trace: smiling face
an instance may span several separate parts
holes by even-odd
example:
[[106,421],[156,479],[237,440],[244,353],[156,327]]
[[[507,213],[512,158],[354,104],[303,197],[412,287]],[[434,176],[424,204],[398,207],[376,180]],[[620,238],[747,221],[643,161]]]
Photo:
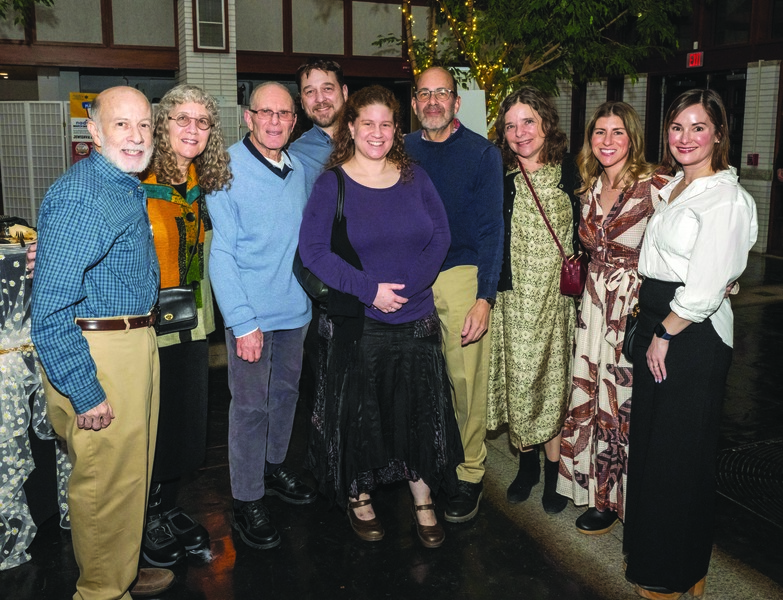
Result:
[[335,73],[331,71],[325,71],[314,69],[306,75],[302,73],[301,84],[301,100],[303,109],[310,120],[323,129],[331,131],[344,104],[347,96],[347,86],[340,86]]
[[148,165],[152,155],[152,117],[150,104],[141,93],[133,88],[119,87],[109,89],[99,95],[100,108],[96,120],[88,120],[88,128],[97,150],[110,162],[125,173],[134,174],[143,172]]
[[351,135],[354,140],[356,155],[371,160],[383,160],[393,147],[395,128],[393,111],[388,107],[381,104],[371,104],[360,109],[358,116],[354,122],[348,124]]
[[545,142],[545,136],[540,115],[529,105],[518,103],[512,106],[505,114],[504,131],[505,140],[512,151],[524,163],[531,165],[539,163],[538,159]]
[[716,133],[715,126],[701,104],[695,104],[685,108],[673,118],[668,130],[668,140],[669,150],[673,158],[682,166],[684,170],[697,172],[705,170],[712,172],[711,163],[712,155],[720,139]]
[[453,80],[449,73],[439,67],[426,70],[418,79],[416,85],[417,90],[428,90],[432,92],[439,89],[447,89],[453,92],[446,100],[440,101],[435,98],[435,94],[431,94],[427,101],[419,101],[415,96],[412,100],[412,107],[422,127],[429,139],[438,138],[437,134],[449,129],[460,106],[460,98],[456,94],[457,90],[453,90]]
[[617,172],[621,171],[629,155],[630,143],[629,137],[622,119],[614,114],[606,117],[602,117],[597,120],[591,136],[591,148],[594,155],[607,172]]
[[250,131],[250,138],[252,142],[262,155],[275,161],[279,161],[282,150],[287,144],[296,121],[293,100],[289,92],[284,87],[277,85],[266,85],[256,89],[251,99],[251,108],[256,111],[269,110],[275,112],[286,111],[294,117],[289,121],[282,121],[276,113],[266,120],[261,113],[254,113],[249,110],[245,110],[245,121]]
[[[204,119],[211,121],[208,110],[204,105],[194,102],[189,102],[175,106],[169,114],[168,127],[169,139],[172,150],[176,157],[177,163],[181,172],[186,173],[188,168],[194,159],[204,152],[212,129],[202,130],[197,127],[197,119]],[[174,119],[182,115],[190,117],[188,125],[182,128]]]

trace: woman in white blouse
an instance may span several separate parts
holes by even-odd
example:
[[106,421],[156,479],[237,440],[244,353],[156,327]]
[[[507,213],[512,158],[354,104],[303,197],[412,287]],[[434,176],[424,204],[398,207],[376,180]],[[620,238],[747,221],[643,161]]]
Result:
[[634,356],[633,400],[630,436],[634,449],[629,458],[624,549],[627,556],[627,578],[636,584],[635,592],[646,599],[675,599],[687,592],[696,597],[702,596],[711,553],[715,487],[715,464],[725,382],[732,355],[733,315],[725,290],[728,283],[737,279],[746,267],[748,252],[757,239],[756,203],[738,182],[735,169],[728,165],[729,144],[726,115],[720,96],[712,90],[689,90],[676,99],[666,115],[664,129],[667,139],[662,162],[676,172],[674,179],[659,192],[662,199],[648,225],[640,257],[639,271],[645,278],[639,294],[640,314]]

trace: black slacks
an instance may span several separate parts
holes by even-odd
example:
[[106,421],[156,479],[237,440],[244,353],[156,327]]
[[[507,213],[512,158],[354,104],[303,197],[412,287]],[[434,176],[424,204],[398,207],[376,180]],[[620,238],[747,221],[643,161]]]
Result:
[[646,353],[653,336],[653,328],[669,314],[671,301],[677,288],[683,284],[646,279],[641,287],[638,338],[633,359],[634,370],[633,399],[630,423],[630,442],[624,547],[628,562],[627,577],[639,585],[662,586],[674,591],[685,592],[707,574],[712,549],[715,496],[715,465],[726,378],[733,350],[722,341],[709,320],[692,324],[670,341],[666,359],[667,379],[661,383],[655,382],[646,362]]

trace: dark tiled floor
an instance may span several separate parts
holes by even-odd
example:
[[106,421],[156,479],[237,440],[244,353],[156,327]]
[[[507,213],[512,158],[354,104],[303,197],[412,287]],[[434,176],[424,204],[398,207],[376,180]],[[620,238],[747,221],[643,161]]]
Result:
[[[323,599],[513,599],[609,599],[634,597],[619,568],[619,541],[611,539],[591,540],[585,551],[584,536],[568,533],[574,541],[557,547],[541,542],[540,526],[570,530],[575,508],[555,517],[541,517],[536,524],[503,504],[502,491],[507,484],[495,469],[487,473],[493,493],[487,493],[477,520],[462,526],[446,524],[447,540],[440,550],[423,550],[413,530],[405,485],[389,487],[376,495],[376,507],[386,526],[386,539],[374,545],[358,541],[350,530],[345,515],[319,501],[310,507],[291,507],[272,497],[267,502],[284,543],[271,551],[250,550],[233,534],[228,519],[230,500],[225,442],[228,395],[225,367],[211,369],[209,452],[205,466],[182,486],[181,504],[212,532],[212,562],[193,560],[176,568],[178,584],[160,598],[167,600]],[[776,297],[783,282],[783,261],[755,256],[742,283],[744,293],[750,298],[754,289],[774,294],[736,303],[734,364],[729,379],[721,444],[724,449],[783,436],[780,429],[783,413],[777,376],[783,366],[783,295]],[[729,499],[719,496],[716,529],[717,553],[728,555],[729,569],[747,573],[747,566],[761,573],[750,576],[766,581],[763,595],[751,588],[717,589],[708,585],[706,600],[783,598],[783,588],[775,588],[763,575],[783,586],[783,531]],[[60,530],[55,518],[43,522],[31,548],[32,562],[0,575],[0,600],[52,600],[70,597],[77,574],[67,533]],[[301,466],[305,440],[306,410],[302,405],[298,414],[288,464]],[[601,563],[610,562],[614,586],[605,586],[601,575],[568,566],[597,560]],[[596,556],[599,547],[612,548],[613,556]],[[731,573],[719,580],[733,581]]]

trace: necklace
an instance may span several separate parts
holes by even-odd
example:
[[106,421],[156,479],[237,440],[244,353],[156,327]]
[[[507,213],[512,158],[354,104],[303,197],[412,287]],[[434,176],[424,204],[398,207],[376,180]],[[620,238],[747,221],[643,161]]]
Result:
[[609,181],[608,177],[604,171],[601,176],[603,188],[605,188],[614,192],[620,191],[623,189],[622,186],[616,187],[612,185]]

